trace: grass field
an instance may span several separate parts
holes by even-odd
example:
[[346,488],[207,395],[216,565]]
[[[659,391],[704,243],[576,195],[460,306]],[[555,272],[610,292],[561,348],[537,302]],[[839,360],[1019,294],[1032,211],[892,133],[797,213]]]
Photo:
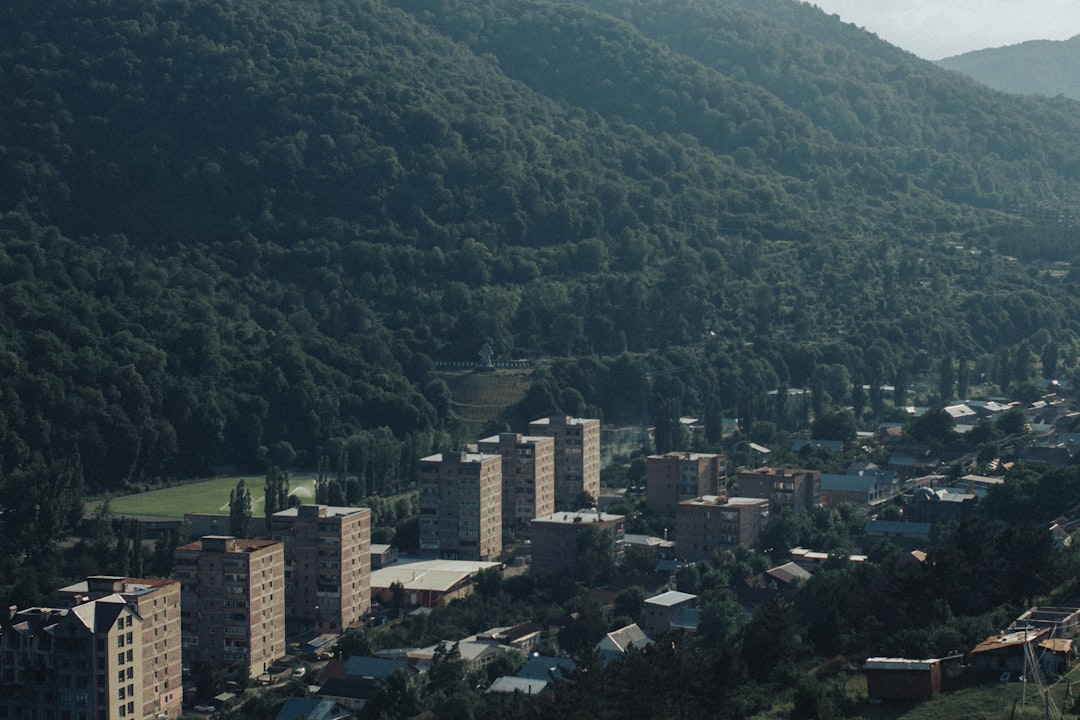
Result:
[[[245,485],[252,495],[252,513],[256,518],[264,514],[264,478],[260,476],[236,476],[199,482],[110,499],[111,510],[114,514],[181,518],[186,513],[227,514],[230,491],[235,488],[241,478],[245,479]],[[290,494],[295,495],[303,502],[314,502],[314,474],[306,473],[290,477]],[[101,502],[87,503],[87,515],[93,514]]]

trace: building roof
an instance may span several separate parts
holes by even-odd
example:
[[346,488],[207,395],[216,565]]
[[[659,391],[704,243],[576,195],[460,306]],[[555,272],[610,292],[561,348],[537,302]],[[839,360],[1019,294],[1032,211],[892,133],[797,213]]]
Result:
[[473,575],[487,569],[503,567],[501,563],[494,562],[451,560],[430,560],[415,562],[403,562],[387,567],[371,571],[371,588],[388,588],[395,583],[399,583],[407,590],[424,590],[440,592],[447,592]]
[[557,673],[565,674],[572,671],[577,667],[573,659],[548,656],[537,655],[531,657],[516,674],[518,677],[542,680],[549,680]]
[[621,655],[632,646],[641,647],[649,645],[653,642],[635,622],[618,630],[607,633],[603,639],[597,644],[597,650],[604,654],[613,652]]
[[696,595],[678,591],[672,590],[646,599],[645,603],[658,606],[669,607],[677,606],[697,599]]
[[931,524],[922,522],[889,521],[885,520],[869,520],[865,526],[865,532],[899,536],[915,537],[928,536],[931,529]]
[[868,493],[879,484],[880,480],[876,475],[865,475],[823,473],[820,479],[820,486],[823,491],[857,492]]
[[548,682],[545,680],[512,676],[503,676],[498,678],[490,685],[486,691],[488,693],[512,693],[519,692],[526,695],[538,695],[547,688]]
[[781,565],[765,571],[766,574],[778,581],[789,585],[794,583],[803,582],[807,580],[811,577],[811,573],[793,561],[790,561]]
[[625,520],[625,516],[605,513],[587,509],[582,509],[576,512],[558,512],[532,519],[532,524],[541,523],[564,524],[586,524],[590,522],[616,522]]
[[972,654],[997,651],[1009,647],[1014,647],[1034,642],[1047,633],[1047,629],[1025,629],[1006,632],[987,638],[971,650]]
[[379,680],[384,679],[399,668],[408,667],[406,660],[381,658],[368,656],[352,656],[347,659],[344,666],[345,675],[349,677]]
[[928,670],[942,661],[939,659],[925,659],[921,660],[901,658],[877,657],[866,659],[863,668],[865,670]]
[[295,720],[299,719],[310,720],[337,720],[352,717],[352,712],[332,701],[312,698],[290,697],[276,716],[276,720]]
[[[319,508],[318,517],[346,517],[357,513],[366,511],[370,512],[370,508],[306,504],[302,507],[315,508]],[[274,513],[273,512],[272,517],[277,518],[297,518],[300,514],[301,506],[294,506]]]

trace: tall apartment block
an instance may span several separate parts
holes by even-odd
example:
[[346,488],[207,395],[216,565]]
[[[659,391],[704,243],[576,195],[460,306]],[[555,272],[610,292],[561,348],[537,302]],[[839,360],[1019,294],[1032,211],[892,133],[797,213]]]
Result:
[[147,719],[179,716],[182,702],[181,615],[181,584],[175,580],[130,578],[111,576],[91,576],[85,581],[58,590],[59,605],[74,608],[86,603],[118,595],[135,611],[141,622],[141,633],[136,639],[141,645],[142,701],[136,716]]
[[661,513],[674,513],[680,501],[700,496],[726,494],[726,489],[722,492],[726,475],[726,455],[685,452],[670,452],[665,454],[648,456],[646,460],[646,493],[648,510]]
[[777,513],[785,509],[810,511],[821,506],[821,471],[779,467],[763,467],[752,470],[741,471],[737,476],[736,484],[738,496],[769,499],[771,512]]
[[246,673],[253,678],[266,671],[274,661],[285,656],[285,629],[284,544],[276,541],[239,539],[231,536],[205,536],[200,540],[176,548],[173,576],[181,582],[181,629],[184,662],[192,665],[201,660],[211,660],[224,674],[236,676]]
[[481,453],[499,455],[502,459],[502,522],[504,531],[512,531],[528,535],[532,519],[555,512],[555,438],[541,436],[524,436],[513,433],[504,433],[477,441],[477,450]]
[[502,458],[495,454],[448,452],[422,458],[418,464],[417,477],[420,511],[420,546],[423,553],[446,559],[488,560],[499,555],[502,549]]
[[579,510],[581,493],[588,493],[595,503],[600,494],[600,437],[601,425],[599,420],[568,417],[549,417],[535,420],[529,423],[529,435],[553,437],[555,444],[555,510]]
[[156,717],[144,714],[142,619],[123,597],[114,594],[80,604],[70,609],[34,608],[18,611],[13,608],[3,615],[0,625],[0,718],[15,720],[124,720]]
[[308,504],[280,511],[271,515],[271,532],[274,539],[284,542],[285,574],[285,610],[287,623],[302,629],[313,627],[321,632],[339,632],[359,623],[371,608],[371,514],[368,508],[340,507]]
[[703,496],[678,503],[676,514],[676,554],[681,559],[692,561],[704,561],[718,550],[732,550],[740,546],[750,547],[755,544],[769,516],[769,500],[760,498]]
[[596,511],[558,512],[535,518],[532,523],[532,555],[531,568],[533,572],[549,572],[553,574],[573,573],[577,570],[578,539],[585,528],[592,527],[611,536],[612,559],[620,564],[624,556],[625,516],[602,513]]

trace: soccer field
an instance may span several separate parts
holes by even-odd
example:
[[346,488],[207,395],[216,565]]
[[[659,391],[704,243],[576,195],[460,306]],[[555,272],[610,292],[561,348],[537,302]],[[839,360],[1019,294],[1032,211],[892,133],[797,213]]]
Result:
[[[265,478],[260,476],[236,476],[194,483],[120,497],[112,498],[110,502],[112,513],[120,515],[137,515],[182,518],[185,512],[228,515],[229,494],[241,478],[252,495],[252,514],[256,517],[264,515],[264,490]],[[309,472],[290,477],[290,493],[306,503],[314,502],[314,475]],[[93,514],[101,502],[95,502],[87,504],[87,515]]]

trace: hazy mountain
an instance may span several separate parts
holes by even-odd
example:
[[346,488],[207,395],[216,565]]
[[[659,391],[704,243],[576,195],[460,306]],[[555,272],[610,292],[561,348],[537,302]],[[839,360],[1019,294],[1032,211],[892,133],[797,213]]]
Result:
[[1080,35],[1064,41],[1036,40],[1005,47],[975,51],[937,61],[942,67],[963,73],[994,89],[1017,94],[1053,96],[1061,95],[1080,101]]
[[[847,403],[852,385],[926,375],[949,352],[1003,386],[1031,379],[1044,352],[1073,373],[1080,350],[1080,301],[1060,266],[1078,256],[1072,217],[1080,185],[1080,115],[1075,101],[1005,96],[894,48],[803,3],[778,0],[544,2],[540,0],[59,0],[47,3],[13,0],[0,8],[0,292],[0,421],[3,468],[17,468],[46,455],[78,456],[93,488],[232,465],[258,469],[271,449],[304,463],[356,453],[368,491],[394,491],[419,451],[467,440],[436,361],[469,362],[486,342],[500,358],[553,357],[506,425],[547,412],[595,413],[610,421],[639,419],[644,411],[761,414],[766,391],[836,378],[818,397]],[[642,408],[642,372],[665,365],[686,370],[656,379],[649,408]],[[879,395],[866,411],[885,412]]]

